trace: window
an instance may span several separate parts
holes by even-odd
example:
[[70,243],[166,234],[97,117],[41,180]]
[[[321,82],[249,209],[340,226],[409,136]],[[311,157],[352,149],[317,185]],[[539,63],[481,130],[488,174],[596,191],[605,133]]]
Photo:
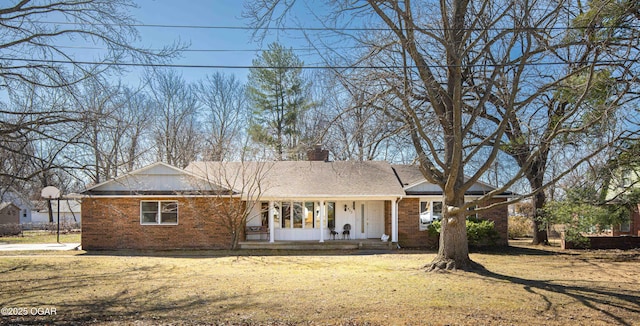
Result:
[[282,227],[285,228],[291,228],[291,203],[289,202],[283,202],[282,205]]
[[620,232],[630,232],[630,221],[628,220],[623,222],[620,225]]
[[[320,203],[316,202],[273,202],[274,208],[274,228],[291,229],[309,229],[320,228]],[[325,223],[325,227],[335,225],[335,202],[326,202],[327,213],[327,218]],[[263,203],[263,221],[265,217],[268,224],[268,208],[265,216],[265,206],[268,207],[268,203]]]
[[443,201],[420,201],[419,228],[421,230],[426,230],[433,222],[442,218],[443,208]]
[[477,207],[476,205],[472,205],[474,206],[470,206],[467,210],[468,212],[466,218],[469,220],[477,221],[478,219],[478,215],[476,211],[475,211]]
[[293,202],[293,227],[296,228],[302,228],[303,226],[303,203],[301,202]]
[[327,202],[327,222],[328,228],[335,228],[335,202]]
[[304,228],[314,228],[315,226],[314,221],[315,223],[314,215],[315,217],[314,202],[306,202],[304,203],[305,207],[304,208],[305,212],[304,217],[305,217],[304,224]]
[[141,201],[141,224],[167,224],[174,225],[178,223],[178,201]]
[[261,216],[261,225],[264,226],[268,226],[269,220],[268,221],[269,215],[269,203],[267,202],[261,202],[260,214]]
[[273,213],[274,217],[274,227],[277,228],[281,227],[280,210],[280,203],[278,202],[274,202],[274,209]]

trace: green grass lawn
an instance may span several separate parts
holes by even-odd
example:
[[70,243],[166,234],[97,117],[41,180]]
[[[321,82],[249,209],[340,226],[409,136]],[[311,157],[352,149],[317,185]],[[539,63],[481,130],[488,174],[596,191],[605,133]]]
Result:
[[[5,243],[10,244],[33,243],[57,243],[57,231],[52,231],[31,230],[27,231],[23,231],[23,235],[15,236],[0,237],[0,244]],[[61,232],[60,237],[60,243],[81,243],[81,233],[67,233]]]
[[55,316],[0,316],[0,323],[102,324],[107,325],[124,324],[147,325],[167,324],[320,325],[448,325],[639,325],[640,318],[640,251],[603,251],[587,252],[512,248],[506,251],[473,253],[471,258],[485,266],[485,272],[426,273],[420,268],[436,256],[433,252],[400,250],[393,254],[359,255],[358,251],[321,253],[299,252],[236,252],[101,252],[97,253],[61,252],[56,255],[0,255],[0,307],[55,308]]

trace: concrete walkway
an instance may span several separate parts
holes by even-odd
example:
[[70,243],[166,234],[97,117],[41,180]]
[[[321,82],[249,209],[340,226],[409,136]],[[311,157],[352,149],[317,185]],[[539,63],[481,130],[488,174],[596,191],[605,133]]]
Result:
[[45,250],[80,250],[80,243],[58,243],[36,244],[5,244],[0,242],[0,251],[22,251]]

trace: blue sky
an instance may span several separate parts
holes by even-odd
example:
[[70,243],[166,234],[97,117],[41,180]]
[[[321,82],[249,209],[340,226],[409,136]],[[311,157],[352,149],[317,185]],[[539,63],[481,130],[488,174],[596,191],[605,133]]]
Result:
[[[241,19],[242,9],[242,1],[215,0],[190,0],[186,1],[164,0],[137,0],[138,8],[132,12],[133,17],[143,24],[157,25],[234,26],[242,26],[246,23]],[[144,27],[139,27],[141,42],[145,47],[158,48],[179,40],[190,45],[189,50],[244,50],[257,49],[258,45],[252,43],[250,39],[250,32],[245,30]],[[177,64],[198,65],[250,65],[256,52],[184,52],[180,58],[176,59],[173,63]],[[216,71],[215,69],[186,68],[173,68],[182,73],[185,80],[192,82]],[[226,73],[235,73],[244,80],[247,71],[229,68]]]
[[[286,46],[296,48],[307,47],[304,41],[296,40],[285,35],[271,35],[263,45],[251,41],[251,30],[227,29],[190,28],[140,27],[141,45],[151,48],[158,48],[179,40],[190,45],[189,50],[183,53],[181,57],[173,61],[173,64],[228,66],[250,66],[253,60],[268,43],[276,39]],[[166,0],[135,0],[139,7],[132,11],[132,16],[142,24],[149,25],[210,26],[230,26],[243,27],[247,25],[247,21],[242,18],[243,0],[190,0],[186,1]],[[193,82],[217,71],[217,69],[205,68],[172,68],[181,73],[187,82]],[[235,74],[244,82],[248,73],[248,69],[220,69],[219,71]],[[299,53],[301,59],[307,63],[315,61],[307,54]],[[133,81],[135,73],[123,78]],[[216,50],[214,51],[194,51],[192,50]]]

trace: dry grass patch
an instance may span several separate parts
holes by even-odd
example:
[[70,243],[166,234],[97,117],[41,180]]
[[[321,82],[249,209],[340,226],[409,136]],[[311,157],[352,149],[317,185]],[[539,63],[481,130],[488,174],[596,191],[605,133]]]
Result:
[[102,324],[191,324],[214,323],[249,324],[369,324],[373,325],[432,324],[551,324],[638,324],[640,313],[639,252],[623,252],[625,258],[618,262],[616,254],[560,253],[520,248],[513,248],[505,252],[472,254],[472,259],[484,265],[488,271],[477,273],[457,272],[437,274],[423,272],[420,267],[435,257],[434,253],[405,251],[380,255],[333,254],[259,255],[220,256],[219,252],[176,252],[142,256],[108,255],[8,256],[0,257],[0,281],[3,285],[0,301],[1,307],[56,307],[56,316],[1,317],[0,322],[49,322],[79,324],[88,322]]
[[[23,231],[23,235],[14,236],[10,236],[0,237],[0,244],[4,243],[11,244],[43,243],[57,243],[57,235],[56,231],[48,231],[34,230],[32,231]],[[61,231],[60,236],[60,243],[81,243],[81,233],[77,232],[73,233],[66,233]]]

